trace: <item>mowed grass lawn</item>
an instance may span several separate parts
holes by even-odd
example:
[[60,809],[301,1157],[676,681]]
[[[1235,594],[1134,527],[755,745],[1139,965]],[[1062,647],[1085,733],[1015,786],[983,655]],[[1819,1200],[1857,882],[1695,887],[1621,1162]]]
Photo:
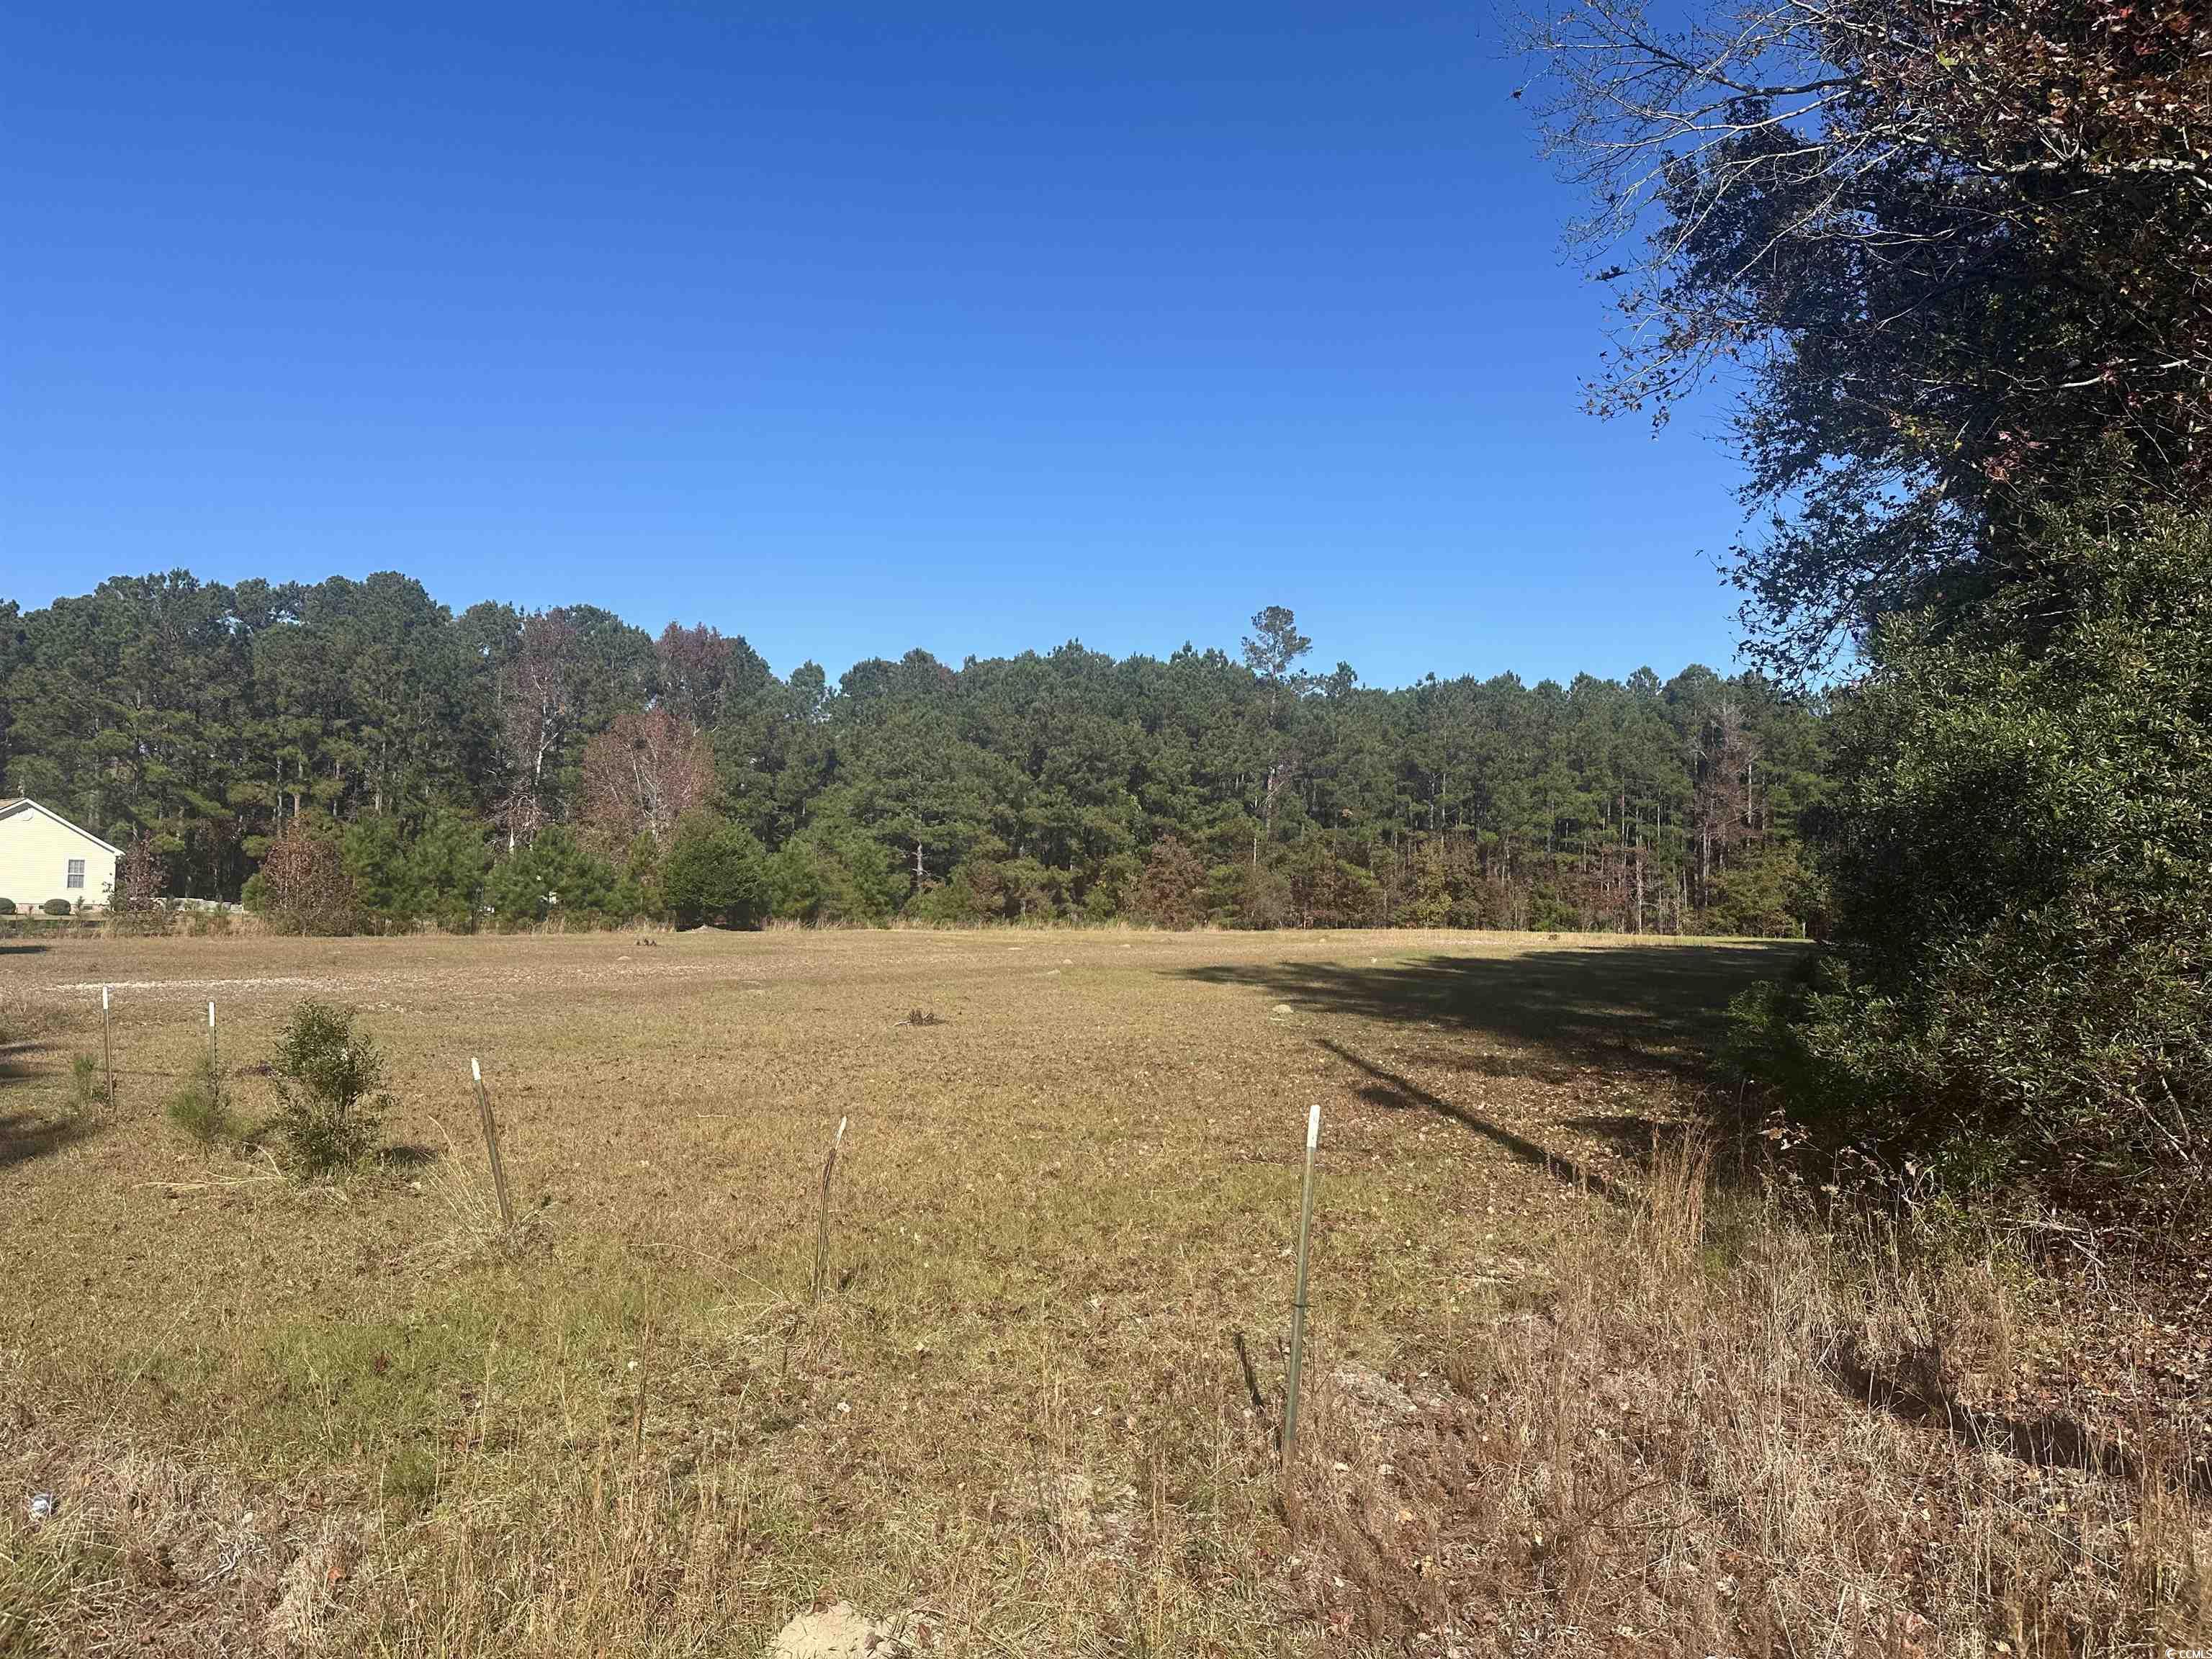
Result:
[[[1466,1386],[1486,1333],[1541,1299],[1562,1255],[1607,1227],[1643,1178],[1651,1127],[1684,1111],[1728,996],[1789,966],[1791,947],[1462,934],[1177,935],[1103,931],[612,935],[386,940],[155,939],[0,945],[0,1001],[18,1029],[0,1061],[0,1650],[755,1653],[797,1610],[842,1598],[951,1652],[1298,1652],[1358,1635],[1279,1505],[1275,1452],[1305,1114],[1323,1107],[1309,1355],[1322,1484],[1365,1391]],[[296,1186],[259,1156],[199,1149],[162,1112],[218,1004],[223,1069],[247,1121],[274,1108],[264,1061],[282,1020],[307,995],[354,1005],[391,1063],[386,1156],[336,1186]],[[468,1065],[479,1055],[501,1124],[519,1231],[495,1236]],[[71,1113],[70,1058],[100,1052],[100,985],[114,986],[115,1108]],[[840,1118],[849,1120],[830,1199],[830,1286],[811,1296],[822,1164]],[[1256,1409],[1235,1345],[1241,1333],[1265,1406]],[[24,1504],[52,1492],[53,1516],[33,1528]]]

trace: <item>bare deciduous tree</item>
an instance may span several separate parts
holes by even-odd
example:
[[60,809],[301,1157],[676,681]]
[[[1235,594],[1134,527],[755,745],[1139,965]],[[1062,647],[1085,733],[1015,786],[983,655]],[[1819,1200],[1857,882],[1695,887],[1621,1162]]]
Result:
[[319,832],[306,818],[295,817],[270,843],[258,876],[265,894],[264,914],[280,932],[315,934],[340,933],[352,930],[356,896],[343,866],[335,832]]
[[706,804],[715,781],[712,747],[703,732],[665,707],[618,714],[608,730],[588,741],[583,760],[583,817],[587,825],[617,846],[624,846],[643,833],[663,847],[684,814]]
[[555,761],[578,712],[580,661],[577,633],[560,609],[533,614],[524,621],[518,651],[501,673],[499,684],[501,729],[509,784],[499,813],[510,851],[532,841],[548,817],[549,766]]

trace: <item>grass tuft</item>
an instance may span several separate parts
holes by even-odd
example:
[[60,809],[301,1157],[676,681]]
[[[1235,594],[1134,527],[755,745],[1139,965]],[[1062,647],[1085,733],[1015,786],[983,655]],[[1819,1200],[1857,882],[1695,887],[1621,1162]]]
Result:
[[97,1055],[80,1053],[72,1058],[70,1081],[70,1103],[73,1109],[82,1113],[102,1106],[108,1103],[108,1087],[100,1060]]
[[244,1132],[234,1112],[232,1099],[214,1060],[204,1054],[198,1058],[177,1088],[167,1098],[164,1108],[170,1121],[204,1147],[239,1140]]

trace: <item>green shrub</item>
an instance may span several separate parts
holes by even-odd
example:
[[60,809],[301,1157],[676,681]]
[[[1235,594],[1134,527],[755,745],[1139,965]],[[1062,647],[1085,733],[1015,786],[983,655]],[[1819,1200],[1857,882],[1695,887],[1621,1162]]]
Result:
[[556,826],[542,831],[528,847],[519,849],[493,867],[483,890],[503,928],[562,919],[597,926],[608,917],[614,903],[617,878],[611,863],[578,842],[565,827]]
[[1083,892],[1079,906],[1085,921],[1093,923],[1109,922],[1125,915],[1133,905],[1144,866],[1133,852],[1113,852],[1102,860],[1089,885]]
[[309,1000],[298,1004],[281,1035],[270,1061],[279,1106],[271,1126],[286,1144],[293,1167],[305,1176],[326,1174],[356,1162],[374,1147],[383,1113],[390,1109],[382,1058],[368,1035],[356,1026],[356,1012]]
[[957,865],[947,881],[927,883],[910,894],[902,913],[909,920],[933,926],[975,926],[997,915],[997,865],[991,860],[969,858]]
[[771,913],[780,918],[811,923],[878,923],[896,912],[904,885],[889,851],[874,837],[841,814],[820,813],[803,830],[788,840],[767,863]]
[[406,848],[398,819],[392,816],[377,814],[361,817],[345,828],[340,844],[342,866],[364,918],[376,932],[404,931],[413,920],[415,904],[405,867]]
[[416,916],[427,916],[448,933],[474,932],[479,920],[491,855],[483,825],[466,813],[448,810],[432,815],[408,851],[406,863],[410,913]]
[[660,869],[663,899],[678,924],[688,927],[708,923],[726,927],[757,927],[768,912],[769,892],[765,857],[759,842],[744,829],[704,815],[694,815],[678,826]]
[[204,1146],[237,1139],[240,1130],[231,1108],[231,1099],[214,1059],[203,1053],[164,1104],[169,1120]]
[[11,916],[16,914],[16,907],[13,900],[6,897],[0,897],[0,916]]
[[57,917],[64,917],[71,915],[74,908],[70,900],[57,897],[46,900],[40,908],[46,915]]
[[1291,921],[1299,927],[1357,927],[1374,925],[1381,907],[1381,890],[1370,873],[1340,856],[1335,837],[1326,833],[1309,837],[1289,848],[1279,861],[1287,884]]
[[1784,844],[1749,850],[1713,878],[1713,899],[1707,919],[1713,932],[1745,936],[1790,937],[1802,933],[1801,918],[1820,914],[1819,881],[1805,866],[1796,845]]
[[1764,1045],[1768,1069],[1838,1137],[1875,1152],[1932,1164],[1960,1186],[2031,1181],[2049,1196],[2089,1211],[2156,1212],[2203,1203],[2212,1146],[2212,703],[2203,642],[2212,637],[2212,519],[2153,515],[2148,533],[2116,541],[2094,523],[2054,519],[2034,550],[2042,567],[1962,624],[1917,617],[1883,630],[1868,680],[1837,702],[1834,794],[1823,848],[1842,951],[1825,975],[1794,992],[1790,1042]]

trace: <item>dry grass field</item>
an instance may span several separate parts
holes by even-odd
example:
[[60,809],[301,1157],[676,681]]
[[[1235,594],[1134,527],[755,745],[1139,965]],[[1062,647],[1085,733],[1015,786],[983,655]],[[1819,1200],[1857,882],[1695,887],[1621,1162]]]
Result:
[[[1675,1131],[1702,1103],[1707,1044],[1734,989],[1787,967],[1789,948],[1441,934],[1178,935],[1109,931],[60,942],[0,953],[0,1652],[757,1655],[796,1613],[842,1601],[883,1624],[878,1650],[975,1654],[2123,1653],[2202,1634],[2209,1549],[2183,1447],[2142,1441],[2060,1458],[1934,1411],[1964,1376],[2036,1362],[2040,1290],[1993,1255],[1932,1269],[1888,1235],[1825,1232],[1758,1183],[1711,1186],[1705,1146]],[[224,1073],[248,1121],[273,1106],[260,1061],[303,995],[353,1004],[392,1064],[384,1154],[337,1183],[296,1184],[262,1151],[201,1150],[162,1111],[219,1003]],[[1323,1106],[1302,1455],[1287,1482],[1275,1463],[1304,1119]],[[468,1078],[478,1055],[500,1119],[518,1227],[499,1232]],[[118,1100],[75,1110],[70,1059],[99,1050],[100,984],[113,985]],[[825,1286],[813,1293],[822,1163],[842,1117]]]

